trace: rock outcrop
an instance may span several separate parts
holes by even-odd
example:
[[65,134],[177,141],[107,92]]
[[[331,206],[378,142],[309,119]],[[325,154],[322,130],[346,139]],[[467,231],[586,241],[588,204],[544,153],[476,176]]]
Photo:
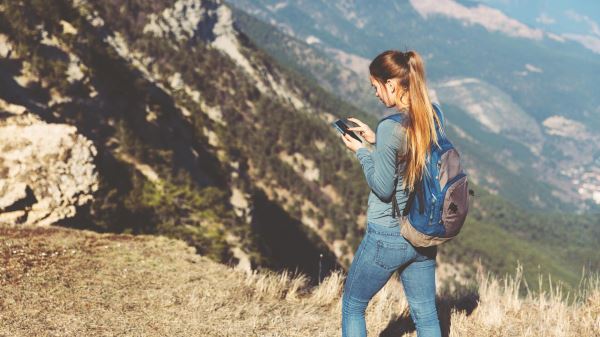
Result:
[[0,148],[0,224],[46,226],[75,215],[78,207],[84,205],[93,199],[93,194],[98,188],[98,177],[93,160],[97,152],[92,142],[78,133],[76,127],[64,124],[49,124],[24,109],[12,109],[16,106],[0,101],[0,112]]

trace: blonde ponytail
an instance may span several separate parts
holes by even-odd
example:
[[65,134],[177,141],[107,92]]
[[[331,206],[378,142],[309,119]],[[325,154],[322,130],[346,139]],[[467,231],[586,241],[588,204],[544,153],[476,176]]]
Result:
[[438,144],[435,123],[441,125],[437,115],[434,111],[429,97],[426,84],[424,63],[420,55],[415,51],[409,51],[405,53],[398,51],[385,51],[376,57],[371,63],[369,67],[371,75],[382,83],[389,79],[395,79],[405,92],[399,90],[395,98],[396,106],[399,107],[402,95],[408,92],[409,100],[408,119],[406,136],[407,140],[407,152],[399,155],[399,160],[404,163],[402,187],[412,191],[426,169],[426,160],[430,153],[430,144]]
[[407,59],[409,82],[408,90],[409,96],[409,102],[410,126],[407,131],[408,143],[408,153],[406,166],[404,174],[403,188],[408,186],[411,191],[417,181],[419,181],[425,169],[426,160],[430,152],[430,145],[434,143],[439,146],[434,122],[440,124],[437,116],[434,111],[430,101],[426,84],[424,65],[420,55],[414,51],[408,51]]

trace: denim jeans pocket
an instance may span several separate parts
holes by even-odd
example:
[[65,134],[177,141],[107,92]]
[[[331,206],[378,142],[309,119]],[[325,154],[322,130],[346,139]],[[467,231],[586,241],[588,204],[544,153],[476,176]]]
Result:
[[401,266],[405,262],[406,258],[407,250],[407,243],[401,242],[396,242],[394,243],[381,240],[376,241],[377,248],[375,258],[375,263],[381,267],[388,270],[394,270]]

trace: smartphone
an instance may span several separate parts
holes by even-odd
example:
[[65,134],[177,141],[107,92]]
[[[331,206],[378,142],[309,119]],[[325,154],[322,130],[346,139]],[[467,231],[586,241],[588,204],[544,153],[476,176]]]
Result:
[[338,120],[332,123],[332,124],[340,133],[345,134],[349,134],[349,135],[362,143],[362,141],[353,131],[349,130],[348,131],[348,126],[342,119],[338,119]]

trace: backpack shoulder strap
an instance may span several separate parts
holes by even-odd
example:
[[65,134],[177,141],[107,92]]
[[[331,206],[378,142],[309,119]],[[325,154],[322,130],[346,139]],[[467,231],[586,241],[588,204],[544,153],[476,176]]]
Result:
[[445,129],[445,119],[440,106],[436,103],[432,103],[432,105],[434,109],[434,111],[437,115],[440,120],[441,124],[443,129]]
[[403,120],[402,114],[400,113],[396,113],[387,116],[380,120],[379,123],[387,119],[391,119],[399,123],[401,123]]

